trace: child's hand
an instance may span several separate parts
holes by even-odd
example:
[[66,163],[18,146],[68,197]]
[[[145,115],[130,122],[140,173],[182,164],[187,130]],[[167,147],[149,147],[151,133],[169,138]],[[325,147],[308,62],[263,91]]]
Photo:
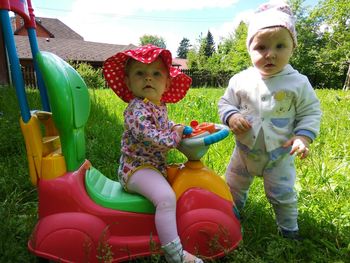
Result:
[[173,126],[172,126],[171,130],[176,132],[180,137],[182,137],[184,128],[185,127],[181,124],[177,124]]
[[237,113],[235,114],[234,114],[229,118],[228,123],[231,130],[236,134],[240,134],[244,133],[250,129],[251,129],[251,125],[249,122],[242,114]]
[[297,154],[302,159],[306,158],[308,156],[309,152],[309,150],[310,138],[309,138],[305,136],[294,136],[286,142],[283,146],[283,147],[287,147],[292,146],[292,148],[290,152],[290,155]]

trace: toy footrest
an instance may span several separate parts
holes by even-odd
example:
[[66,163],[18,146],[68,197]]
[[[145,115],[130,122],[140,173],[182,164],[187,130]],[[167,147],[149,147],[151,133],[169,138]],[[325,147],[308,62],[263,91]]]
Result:
[[148,213],[153,214],[155,211],[155,207],[149,200],[142,196],[137,194],[132,194],[125,191],[119,182],[111,180],[105,176],[95,168],[92,167],[86,171],[85,180],[85,185],[88,193],[91,199],[96,203],[104,207],[124,211],[142,213]]

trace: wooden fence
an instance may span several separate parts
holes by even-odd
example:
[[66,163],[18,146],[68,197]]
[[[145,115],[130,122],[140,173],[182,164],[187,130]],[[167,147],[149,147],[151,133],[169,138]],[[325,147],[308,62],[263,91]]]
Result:
[[[192,87],[227,87],[229,80],[233,75],[233,72],[229,71],[224,71],[213,73],[204,70],[200,71],[195,71],[190,69],[180,70],[192,78]],[[26,87],[33,87],[33,88],[37,87],[36,80],[36,75],[34,69],[32,65],[22,66],[22,69],[24,80]],[[350,66],[349,64],[348,73],[343,77],[346,77],[343,88],[344,90],[348,90],[350,86]],[[317,83],[317,76],[308,76],[312,84]]]
[[24,81],[26,87],[30,87],[34,88],[37,87],[36,75],[34,70],[34,66],[32,65],[25,65],[27,66],[22,66],[22,70]]
[[[220,72],[215,74],[213,74],[208,71],[196,71],[188,69],[186,70],[180,70],[192,78],[192,87],[226,87],[230,78],[234,74],[228,71],[224,72]],[[22,66],[22,70],[25,84],[28,87],[37,87],[36,80],[36,76],[33,65],[25,65],[27,66]]]
[[195,87],[227,87],[229,80],[233,75],[233,71],[222,71],[214,73],[211,72],[206,70],[195,71],[190,69],[185,69],[187,70],[180,70],[184,73],[188,75],[192,78],[192,86]]

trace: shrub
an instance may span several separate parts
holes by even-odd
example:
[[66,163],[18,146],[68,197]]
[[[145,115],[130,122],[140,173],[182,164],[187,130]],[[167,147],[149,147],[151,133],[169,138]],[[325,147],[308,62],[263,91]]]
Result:
[[70,64],[74,67],[84,80],[88,88],[95,89],[103,88],[105,87],[105,83],[104,79],[102,75],[102,69],[100,68],[96,69],[94,68],[89,64],[82,62],[80,63],[72,63]]

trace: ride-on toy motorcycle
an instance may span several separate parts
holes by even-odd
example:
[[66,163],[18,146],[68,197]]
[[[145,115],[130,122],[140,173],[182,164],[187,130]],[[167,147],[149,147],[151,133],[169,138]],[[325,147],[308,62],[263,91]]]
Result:
[[[30,122],[21,124],[25,139],[32,182],[37,185],[39,200],[39,219],[28,243],[29,250],[39,257],[61,262],[118,262],[161,253],[160,246],[154,222],[154,206],[150,201],[139,195],[125,192],[119,183],[106,177],[85,158],[84,126],[88,118],[90,106],[88,91],[84,82],[76,71],[59,57],[47,52],[39,52],[36,58],[46,86],[52,112],[36,111],[32,112]],[[177,221],[179,235],[186,250],[204,258],[218,258],[236,248],[241,239],[241,229],[240,224],[233,210],[234,204],[227,185],[222,178],[204,166],[200,159],[207,151],[210,145],[225,138],[229,133],[226,127],[222,125],[204,123],[199,125],[192,123],[193,132],[182,140],[179,149],[189,159],[185,164],[168,166],[169,181],[177,195]]]

